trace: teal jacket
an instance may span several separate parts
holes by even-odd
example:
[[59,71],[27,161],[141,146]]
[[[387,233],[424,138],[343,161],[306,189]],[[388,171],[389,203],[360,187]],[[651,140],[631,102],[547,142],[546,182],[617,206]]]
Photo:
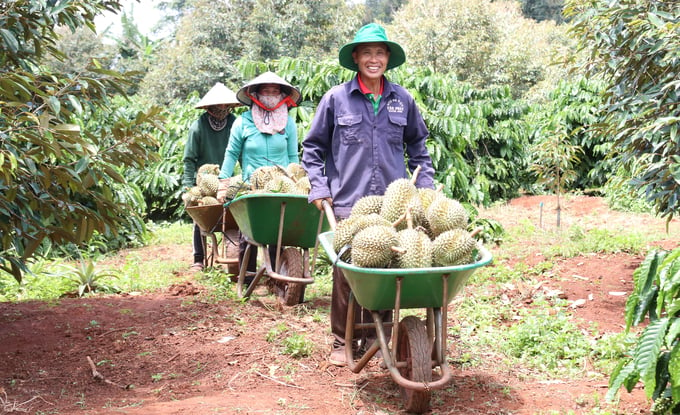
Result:
[[196,173],[199,167],[205,164],[216,164],[221,166],[223,161],[227,144],[229,140],[230,132],[236,118],[233,114],[229,114],[227,124],[221,131],[215,131],[210,127],[208,119],[208,113],[204,112],[190,127],[187,140],[185,145],[183,161],[184,165],[184,170],[182,178],[182,183],[183,187],[193,187],[196,183]]
[[299,163],[297,129],[293,119],[289,115],[287,124],[283,132],[271,135],[262,133],[256,128],[252,118],[252,114],[249,109],[236,119],[232,127],[228,145],[224,154],[224,159],[219,178],[228,178],[232,176],[236,162],[240,162],[243,180],[247,181],[254,170],[262,166],[279,165],[285,168],[289,163]]

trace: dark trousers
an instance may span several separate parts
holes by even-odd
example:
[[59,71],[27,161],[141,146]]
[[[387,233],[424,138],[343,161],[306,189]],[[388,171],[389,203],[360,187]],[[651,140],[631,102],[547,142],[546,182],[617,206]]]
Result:
[[205,258],[205,254],[204,250],[203,241],[200,228],[196,223],[194,223],[193,232],[193,251],[194,263],[203,263]]
[[[333,267],[333,281],[330,316],[332,333],[334,337],[334,347],[345,345],[345,337],[349,299],[351,289],[339,267]],[[376,338],[376,333],[375,329],[354,330],[354,336],[353,343],[357,343],[360,339],[362,349],[369,347]],[[355,300],[354,304],[355,310],[355,323],[372,323],[373,321],[370,311],[362,308]],[[382,318],[384,323],[391,322],[393,315],[392,310],[386,310],[379,312]],[[386,330],[387,341],[389,341],[391,330]]]

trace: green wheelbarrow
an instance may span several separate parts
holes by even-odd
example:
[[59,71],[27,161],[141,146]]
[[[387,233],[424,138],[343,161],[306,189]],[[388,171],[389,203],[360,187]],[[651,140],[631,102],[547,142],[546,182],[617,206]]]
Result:
[[[353,347],[345,347],[348,366],[354,373],[359,373],[380,349],[385,366],[393,379],[400,387],[406,411],[413,413],[422,413],[430,409],[431,390],[444,388],[451,380],[451,371],[446,360],[447,306],[464,287],[468,279],[477,269],[490,263],[493,255],[480,245],[474,263],[456,266],[427,268],[395,269],[362,268],[339,260],[333,248],[334,231],[319,234],[320,243],[332,262],[341,269],[351,289],[345,333],[345,344],[352,344],[355,330],[370,328],[376,330],[377,339],[359,359],[355,361]],[[373,323],[354,324],[354,302],[371,312]],[[425,321],[415,316],[406,316],[400,321],[400,309],[425,308],[427,317]],[[380,311],[393,309],[393,320],[399,324],[382,321]],[[437,379],[433,379],[433,371],[439,367]],[[386,333],[391,328],[391,345]]]
[[[269,276],[278,297],[282,298],[286,305],[294,305],[303,302],[306,285],[314,282],[314,266],[318,252],[318,235],[329,229],[329,224],[324,214],[308,202],[306,195],[275,193],[258,193],[241,196],[228,203],[228,207],[240,230],[248,243],[240,268],[237,286],[237,293],[240,298],[249,298],[263,276]],[[255,273],[247,271],[247,267],[253,247],[260,247],[265,259],[262,264]],[[276,263],[272,266],[271,257],[267,247],[271,245],[276,245]],[[310,262],[310,251],[313,247],[313,254]]]

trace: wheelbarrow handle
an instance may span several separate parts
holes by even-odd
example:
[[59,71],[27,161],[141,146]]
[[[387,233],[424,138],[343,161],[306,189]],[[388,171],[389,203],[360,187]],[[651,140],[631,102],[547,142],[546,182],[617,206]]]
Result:
[[327,218],[328,222],[330,226],[333,231],[336,229],[337,221],[336,223],[335,215],[332,208],[329,203],[325,200],[322,200],[321,203]]

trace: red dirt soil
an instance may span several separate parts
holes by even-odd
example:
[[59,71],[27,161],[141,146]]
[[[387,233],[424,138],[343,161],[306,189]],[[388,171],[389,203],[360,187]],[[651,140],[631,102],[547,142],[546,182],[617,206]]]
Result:
[[[326,360],[331,340],[328,320],[315,318],[314,310],[328,310],[330,298],[322,298],[291,307],[282,306],[271,296],[257,294],[247,302],[227,300],[217,303],[209,301],[195,275],[187,272],[185,282],[156,293],[66,298],[52,302],[0,303],[0,413],[77,414],[403,414],[400,389],[375,358],[360,374],[328,365]],[[606,409],[611,414],[647,414],[649,405],[640,386],[631,393],[622,392],[618,403],[605,403],[608,378],[585,375],[578,379],[536,380],[517,370],[502,370],[492,361],[474,368],[461,367],[452,360],[453,380],[447,389],[433,391],[430,414],[591,414]],[[581,300],[573,315],[582,321],[596,323],[600,333],[620,332],[624,324],[625,294],[632,290],[631,275],[643,258],[623,252],[609,255],[587,255],[570,258],[552,258],[553,269],[537,277],[543,285],[514,288],[518,290],[557,289],[569,301]],[[669,250],[678,246],[678,220],[672,221],[668,235],[664,230],[664,220],[645,215],[620,214],[609,210],[601,198],[571,197],[563,201],[562,226],[565,231],[574,226],[585,228],[606,223],[609,228],[636,226],[659,228],[659,245]],[[524,226],[522,221],[545,227],[554,226],[554,197],[523,197],[503,206],[480,212],[480,216],[498,219],[505,227]],[[295,332],[315,341],[315,352],[307,358],[294,358],[282,353],[281,339]],[[526,247],[526,255],[501,260],[505,245],[490,247],[498,263],[535,265],[545,260],[530,240],[512,242]],[[191,260],[189,246],[166,246],[163,255]],[[159,246],[136,250],[139,255],[159,256]],[[455,306],[449,307],[449,327],[455,324]],[[455,343],[449,338],[448,357],[456,356]],[[273,341],[266,340],[283,328],[287,330]]]

